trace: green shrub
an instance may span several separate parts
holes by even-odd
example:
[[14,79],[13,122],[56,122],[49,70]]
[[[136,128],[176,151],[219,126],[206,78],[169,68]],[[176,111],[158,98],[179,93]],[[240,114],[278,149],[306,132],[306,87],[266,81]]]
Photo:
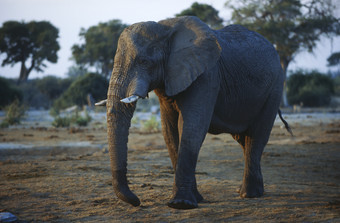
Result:
[[57,127],[69,127],[71,123],[71,118],[69,117],[64,117],[56,116],[53,122],[52,121],[52,126]]
[[76,120],[76,124],[80,126],[87,126],[88,122],[88,120],[86,118],[82,117],[78,117]]
[[[72,124],[75,124],[79,126],[87,126],[88,124],[92,119],[92,118],[85,110],[85,115],[84,117],[80,115],[79,115],[78,111],[75,111],[74,114],[67,116],[62,117],[58,114],[60,113],[54,113],[52,114],[56,114],[53,123],[52,121],[52,126],[57,127],[68,127]],[[52,110],[53,109],[51,109],[50,114]]]
[[108,83],[106,79],[102,75],[91,73],[89,73],[76,79],[64,93],[54,102],[53,107],[58,110],[77,105],[81,107],[87,103],[87,97],[90,93],[95,100],[98,101],[106,98]]
[[88,114],[86,110],[85,111],[85,117],[79,115],[77,111],[76,113],[73,117],[74,123],[78,125],[79,126],[87,126],[87,125],[92,119],[92,117]]
[[52,108],[49,110],[49,114],[53,117],[55,117],[59,116],[60,112],[59,114],[59,110],[54,109],[56,108]]
[[136,125],[138,125],[140,122],[139,118],[137,116],[133,116],[131,120],[131,124]]
[[155,116],[151,116],[149,120],[146,121],[142,121],[141,123],[143,132],[144,131],[158,131],[160,128],[160,123],[157,121],[157,117]]
[[287,81],[287,96],[289,104],[302,104],[305,106],[311,107],[328,106],[331,100],[331,97],[334,92],[334,87],[332,78],[328,76],[317,71],[313,71],[309,72],[300,70],[290,75]]
[[20,124],[21,119],[24,117],[26,110],[25,106],[20,104],[19,100],[17,99],[16,99],[9,105],[4,108],[5,112],[6,112],[6,116],[4,120],[1,125],[1,127],[8,127],[9,125]]

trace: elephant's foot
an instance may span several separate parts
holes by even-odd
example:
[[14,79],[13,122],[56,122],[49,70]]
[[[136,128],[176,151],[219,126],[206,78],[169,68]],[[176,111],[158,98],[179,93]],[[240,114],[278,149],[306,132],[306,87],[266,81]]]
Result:
[[263,184],[261,185],[252,185],[242,186],[244,185],[243,183],[237,191],[240,195],[240,197],[245,198],[254,198],[263,196],[264,192]]
[[[172,199],[168,202],[168,206],[172,208],[179,209],[191,209],[196,208],[198,207],[198,203],[196,197],[196,196],[192,190],[185,190],[183,191],[177,191],[173,199]],[[197,192],[200,196],[201,200],[203,200],[203,197]]]
[[196,197],[196,201],[199,203],[203,201],[204,198],[203,197],[199,192],[196,187],[195,189],[193,189],[194,196]]
[[174,199],[168,202],[168,206],[175,209],[193,209],[198,207],[198,204],[194,202],[188,200],[178,199]]
[[140,201],[138,197],[127,187],[119,187],[115,186],[114,189],[116,196],[123,201],[128,203],[135,207],[140,205],[141,202]]

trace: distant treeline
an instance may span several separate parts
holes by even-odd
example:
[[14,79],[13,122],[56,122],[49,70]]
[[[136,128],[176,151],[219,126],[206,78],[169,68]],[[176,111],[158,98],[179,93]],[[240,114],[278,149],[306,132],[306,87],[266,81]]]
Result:
[[[17,85],[15,79],[10,79],[0,78],[0,107],[1,109],[15,100],[18,99],[28,107],[35,109],[50,109],[61,110],[76,105],[80,107],[88,105],[89,101],[99,101],[106,98],[108,86],[108,80],[102,75],[94,73],[88,73],[77,77],[61,78],[53,76],[49,76],[39,79],[33,79],[19,85]],[[299,70],[290,74],[287,81],[287,94],[288,100],[291,105],[297,104],[309,107],[330,106],[332,96],[340,96],[340,75],[331,75],[323,74],[317,71]],[[144,111],[149,109],[150,105],[146,100],[142,100],[138,109]],[[156,97],[152,96],[149,101],[153,105],[157,105],[158,102]]]
[[74,78],[60,78],[53,76],[49,76],[39,79],[33,79],[19,85],[16,84],[16,80],[10,79],[0,78],[0,91],[1,95],[0,102],[0,108],[3,108],[17,98],[28,107],[36,109],[48,109],[53,108],[56,110],[61,110],[74,105],[82,106],[88,104],[88,99],[89,95],[93,100],[101,100],[106,98],[108,86],[108,81],[101,75],[93,73],[88,73],[84,75]]

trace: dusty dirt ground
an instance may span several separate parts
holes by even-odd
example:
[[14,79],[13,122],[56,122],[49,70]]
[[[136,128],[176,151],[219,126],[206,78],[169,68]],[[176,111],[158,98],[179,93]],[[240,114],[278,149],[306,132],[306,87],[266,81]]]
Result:
[[[58,128],[33,126],[7,129],[0,129],[0,212],[8,211],[17,216],[20,222],[194,222],[245,222],[340,222],[340,119],[316,122],[311,114],[308,122],[290,122],[296,137],[291,137],[284,129],[280,128],[281,123],[277,122],[273,129],[270,141],[266,148],[262,158],[262,167],[265,185],[265,194],[262,198],[248,199],[241,199],[235,191],[241,183],[243,171],[243,161],[242,150],[228,134],[214,136],[208,134],[201,150],[197,170],[198,189],[205,198],[196,210],[176,210],[168,208],[166,204],[171,195],[173,180],[173,171],[161,133],[143,134],[134,131],[130,134],[128,176],[131,188],[139,197],[142,203],[141,207],[133,207],[117,199],[112,190],[110,167],[106,141],[106,128],[97,124],[86,128]],[[22,147],[8,149],[14,144],[20,144]]]

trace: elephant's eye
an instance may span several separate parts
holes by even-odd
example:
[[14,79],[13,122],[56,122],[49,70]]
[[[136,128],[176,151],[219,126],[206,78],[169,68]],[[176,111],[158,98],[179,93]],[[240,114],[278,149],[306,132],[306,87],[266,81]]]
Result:
[[152,64],[151,60],[149,60],[145,58],[139,58],[137,61],[138,64],[142,66],[147,67],[151,65]]

